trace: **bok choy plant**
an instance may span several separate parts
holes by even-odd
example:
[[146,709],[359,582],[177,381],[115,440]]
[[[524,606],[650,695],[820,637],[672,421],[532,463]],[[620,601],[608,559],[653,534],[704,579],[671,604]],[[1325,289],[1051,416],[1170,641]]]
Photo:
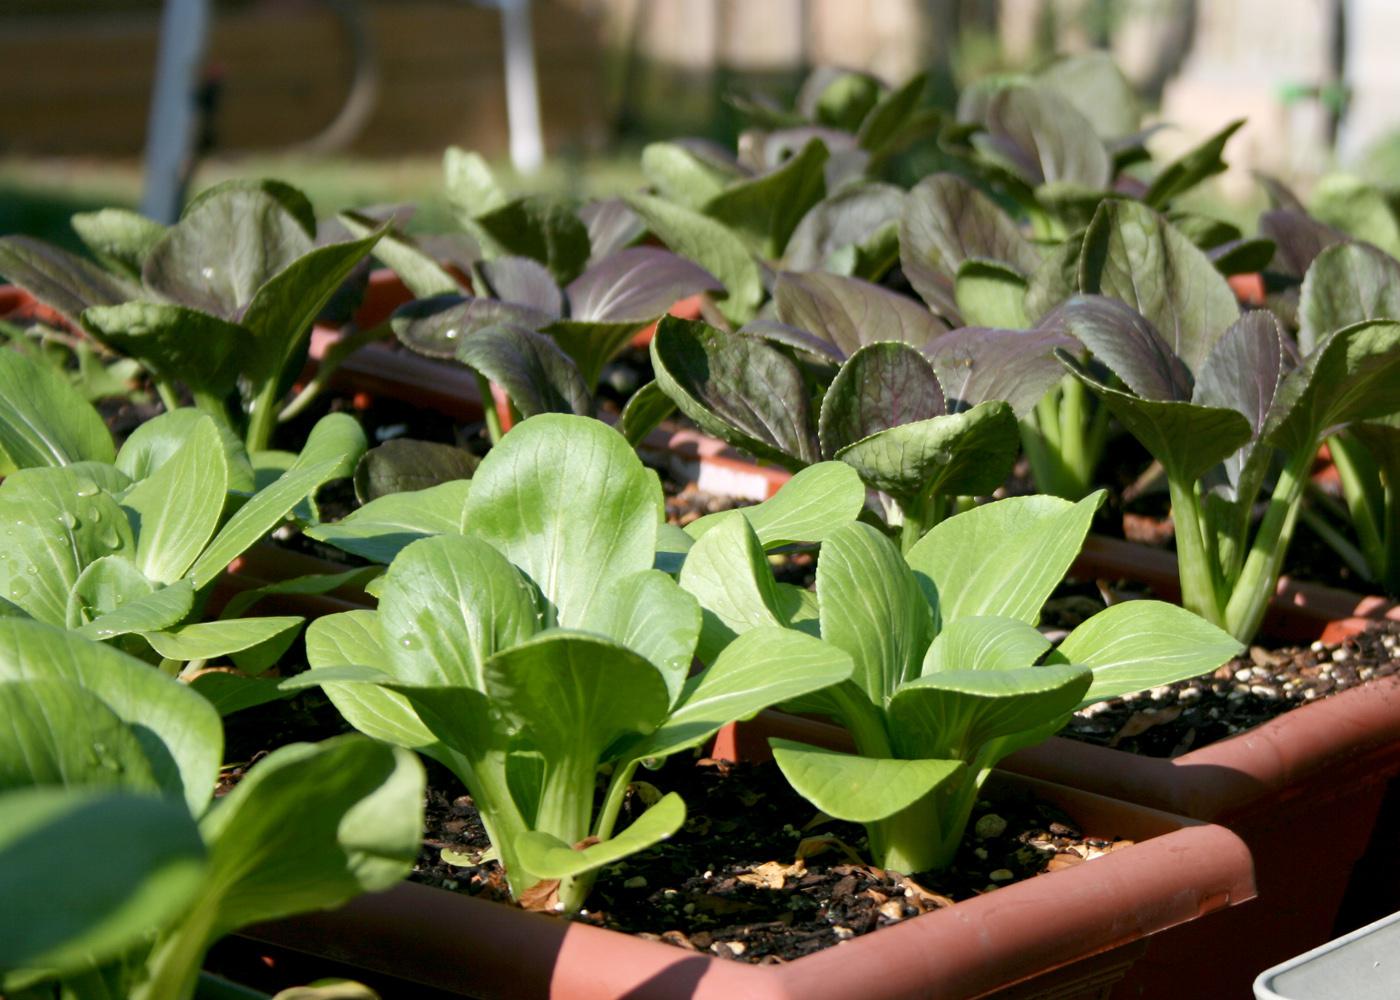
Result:
[[867,486],[888,496],[894,509],[890,520],[901,527],[906,549],[945,514],[953,497],[988,494],[1002,484],[1018,453],[1017,413],[1025,414],[1061,376],[1051,351],[1074,343],[1054,331],[969,328],[951,331],[919,303],[867,282],[816,272],[780,275],[774,288],[777,321],[759,321],[731,334],[700,322],[664,318],[651,345],[656,386],[642,390],[623,415],[624,430],[633,439],[649,428],[636,411],[645,405],[651,420],[666,412],[646,402],[648,394],[662,395],[705,431],[766,460],[797,470],[825,458],[854,466]]
[[[663,797],[622,832],[614,829],[636,767],[699,744],[727,722],[836,683],[850,675],[850,657],[810,636],[774,625],[735,642],[694,677],[689,673],[702,625],[700,607],[658,566],[674,562],[676,545],[659,540],[664,512],[660,483],[615,431],[586,417],[549,414],[525,420],[485,457],[473,479],[455,484],[457,530],[416,540],[400,551],[377,587],[379,608],[319,618],[306,633],[311,671],[283,684],[299,687],[319,683],[349,722],[366,735],[425,753],[451,768],[469,788],[516,897],[540,883],[552,883],[561,910],[582,906],[596,869],[670,836],[684,821],[684,805],[674,793]],[[819,521],[854,518],[859,508],[859,487],[854,499],[817,515]],[[600,807],[595,796],[600,772],[607,776]]]
[[1154,601],[1131,601],[1108,608],[1079,625],[1056,648],[1036,627],[1040,610],[1076,556],[1103,493],[1073,503],[1044,495],[995,501],[945,519],[903,555],[887,537],[867,524],[851,523],[829,534],[821,544],[815,595],[807,595],[801,616],[786,615],[762,555],[761,540],[741,511],[720,513],[689,551],[679,577],[681,586],[696,596],[715,635],[734,644],[784,621],[848,653],[855,667],[850,679],[784,706],[833,718],[849,731],[857,750],[853,755],[780,740],[771,740],[778,765],[798,792],[829,816],[866,824],[871,852],[879,866],[912,874],[946,866],[954,855],[983,781],[999,759],[1054,734],[1076,707],[1211,670],[1241,649],[1232,637],[1177,606]]
[[[1368,319],[1400,319],[1400,262],[1400,220],[1381,191],[1354,178],[1336,175],[1322,180],[1311,193],[1307,209],[1277,181],[1268,186],[1276,205],[1260,221],[1280,239],[1280,257],[1267,277],[1271,287],[1270,306],[1296,328],[1299,346],[1308,351],[1325,332]],[[1400,431],[1394,416],[1360,421],[1328,437],[1326,443],[1339,476],[1343,504],[1316,483],[1310,483],[1300,517],[1363,579],[1379,584],[1388,594],[1400,594],[1400,501],[1396,493],[1400,475]]]
[[276,181],[236,181],[213,187],[192,201],[177,224],[166,228],[132,213],[110,210],[74,219],[79,234],[105,267],[23,235],[0,238],[0,271],[111,349],[140,362],[152,376],[168,410],[178,406],[178,386],[186,386],[198,406],[217,421],[236,430],[250,453],[269,448],[280,401],[302,363],[312,322],[379,239],[379,229],[349,241],[317,245],[315,220],[309,201],[294,188]]
[[542,265],[524,257],[504,257],[480,263],[474,270],[478,296],[439,292],[399,308],[391,322],[395,333],[403,344],[421,355],[457,360],[476,372],[484,388],[488,382],[502,387],[520,418],[550,411],[593,415],[593,393],[606,366],[640,329],[658,320],[678,299],[720,287],[707,272],[670,252],[652,247],[629,247],[603,258],[561,290]]
[[[1384,269],[1373,252],[1358,246],[1335,247],[1318,256],[1309,269],[1299,310],[1306,321],[1296,346],[1285,337],[1274,314],[1260,310],[1240,316],[1229,290],[1206,259],[1157,215],[1141,205],[1105,204],[1086,236],[1079,278],[1088,296],[1068,302],[1061,313],[1068,330],[1123,381],[1124,388],[1110,387],[1066,356],[1061,358],[1163,466],[1170,489],[1184,604],[1245,642],[1255,634],[1277,582],[1315,456],[1324,439],[1347,427],[1391,419],[1400,409],[1400,322],[1371,318],[1383,312]],[[1261,496],[1266,504],[1262,521],[1254,529],[1252,511]]]
[[[211,417],[195,409],[174,410],[146,422],[117,450],[97,412],[58,374],[12,351],[0,351],[0,451],[13,471],[0,483],[0,597],[9,611],[98,640],[105,640],[192,676],[206,660],[230,655],[244,672],[255,675],[272,665],[295,637],[301,620],[294,617],[199,619],[209,589],[230,562],[277,527],[327,481],[349,475],[366,444],[355,420],[337,413],[318,421],[299,456],[262,453],[256,466],[233,437]],[[231,710],[277,694],[274,686],[227,674],[210,674],[195,683]]]
[[[133,1000],[186,1000],[194,995],[205,951],[215,940],[246,925],[340,904],[363,892],[387,889],[408,874],[421,839],[424,773],[413,754],[355,736],[283,747],[257,763],[229,794],[210,804],[223,752],[219,717],[198,693],[112,648],[37,622],[0,618],[0,713],[7,721],[0,742],[0,989],[14,1000],[123,997]],[[101,864],[73,865],[90,849],[95,831],[102,841]]]

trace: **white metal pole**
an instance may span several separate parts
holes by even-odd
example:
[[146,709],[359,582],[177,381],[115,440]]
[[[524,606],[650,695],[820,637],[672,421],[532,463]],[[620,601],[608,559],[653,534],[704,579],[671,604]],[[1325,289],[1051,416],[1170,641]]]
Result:
[[206,45],[209,15],[208,0],[165,0],[162,16],[160,46],[149,117],[145,156],[145,178],[141,212],[156,221],[172,223],[180,213],[181,177],[194,142],[195,116],[195,88]]
[[505,65],[507,107],[511,161],[520,173],[533,173],[542,166],[544,151],[529,0],[497,0],[501,10]]

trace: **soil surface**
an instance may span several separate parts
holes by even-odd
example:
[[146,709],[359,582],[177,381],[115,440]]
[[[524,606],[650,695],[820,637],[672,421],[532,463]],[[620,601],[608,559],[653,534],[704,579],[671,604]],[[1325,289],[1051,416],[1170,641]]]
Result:
[[[1038,800],[1010,796],[979,802],[960,853],[949,870],[912,878],[868,865],[864,831],[860,826],[826,819],[793,793],[774,764],[737,764],[681,755],[634,787],[618,827],[629,825],[640,800],[677,790],[687,802],[688,818],[683,830],[667,842],[604,869],[583,912],[574,919],[746,963],[772,963],[794,959],[848,939],[1049,870],[1075,865],[1130,844],[1125,840],[1107,841],[1082,838],[1069,817]],[[441,860],[442,848],[476,857],[488,844],[470,797],[446,775],[430,791],[426,842],[412,879],[506,903],[507,891],[502,871],[494,861],[461,867]],[[547,910],[554,904],[547,887],[527,900],[528,907]]]
[[1076,714],[1060,735],[1154,757],[1174,757],[1250,729],[1309,702],[1400,671],[1400,622],[1378,622],[1374,627],[1339,644],[1286,647],[1272,651],[1256,645],[1212,674],[1093,705]]

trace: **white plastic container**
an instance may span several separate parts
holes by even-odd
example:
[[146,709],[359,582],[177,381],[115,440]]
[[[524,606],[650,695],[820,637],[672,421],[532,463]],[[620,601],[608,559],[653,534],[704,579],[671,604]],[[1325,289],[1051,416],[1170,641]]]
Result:
[[1256,1000],[1395,1000],[1400,997],[1400,912],[1391,915],[1271,968],[1260,974],[1253,983]]

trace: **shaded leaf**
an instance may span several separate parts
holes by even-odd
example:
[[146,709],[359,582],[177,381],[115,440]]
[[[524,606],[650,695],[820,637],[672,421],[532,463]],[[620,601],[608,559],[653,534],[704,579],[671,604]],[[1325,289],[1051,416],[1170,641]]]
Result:
[[820,415],[819,432],[822,451],[828,458],[847,446],[893,426],[931,419],[947,412],[943,391],[931,364],[920,352],[902,343],[873,343],[857,349],[841,368],[824,396]]
[[457,359],[502,387],[524,418],[549,412],[588,414],[592,412],[592,400],[578,369],[549,337],[518,326],[497,325],[475,331],[458,345]]
[[0,272],[11,282],[23,288],[44,304],[54,309],[75,325],[84,310],[94,306],[116,305],[140,296],[139,286],[106,272],[90,262],[35,238],[19,235],[0,237]]
[[591,266],[566,288],[570,319],[595,322],[644,324],[651,322],[669,310],[677,301],[703,291],[724,291],[718,281],[704,269],[691,262],[666,251],[651,247],[632,247],[618,252]]
[[704,430],[760,457],[797,467],[819,460],[814,422],[802,372],[788,356],[756,339],[723,332],[698,321],[687,321],[668,316],[661,319],[650,349],[658,385],[686,416],[693,420]]
[[949,411],[958,412],[987,401],[1004,400],[1019,418],[1024,418],[1063,375],[1063,369],[1053,352],[1058,348],[1074,348],[1074,342],[1047,324],[1043,329],[1021,330],[961,328],[939,338],[925,350],[942,387]]
[[368,450],[360,459],[354,476],[357,499],[363,504],[390,494],[416,491],[456,480],[470,479],[479,462],[478,458],[465,449],[440,443],[398,438]]
[[308,536],[374,562],[388,565],[398,552],[416,540],[436,534],[462,534],[466,526],[466,499],[473,483],[461,478],[422,490],[389,494],[370,501],[338,522],[318,524],[305,529]]
[[978,496],[990,493],[1004,481],[1019,451],[1019,431],[1014,413],[1005,402],[985,402],[962,412],[895,426],[842,448],[832,456],[853,466],[868,486],[891,494],[906,503],[919,496]]
[[934,315],[914,301],[871,283],[835,275],[814,272],[805,274],[782,273],[774,288],[774,300],[778,319],[783,323],[812,334],[833,345],[847,358],[862,346],[883,341],[897,341],[921,349],[947,331],[947,327]]

